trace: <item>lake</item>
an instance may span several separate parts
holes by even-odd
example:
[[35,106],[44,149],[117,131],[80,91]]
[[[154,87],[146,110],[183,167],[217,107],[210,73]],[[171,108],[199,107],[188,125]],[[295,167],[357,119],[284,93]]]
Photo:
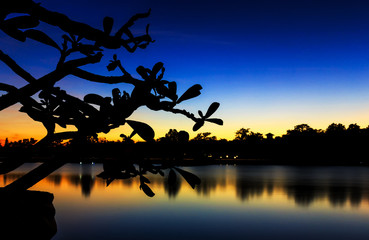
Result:
[[[333,239],[369,239],[369,167],[307,167],[279,166],[245,166],[223,165],[188,167],[181,168],[201,177],[202,183],[193,190],[190,185],[182,179],[174,185],[169,186],[165,177],[158,175],[145,175],[151,181],[149,185],[155,194],[152,198],[146,196],[139,187],[140,183],[138,178],[127,180],[115,180],[108,185],[105,180],[96,176],[104,170],[102,164],[67,164],[34,186],[32,190],[46,191],[54,194],[55,217],[58,230],[53,239],[206,239]],[[26,164],[7,175],[0,175],[0,186],[5,186],[38,164]]]

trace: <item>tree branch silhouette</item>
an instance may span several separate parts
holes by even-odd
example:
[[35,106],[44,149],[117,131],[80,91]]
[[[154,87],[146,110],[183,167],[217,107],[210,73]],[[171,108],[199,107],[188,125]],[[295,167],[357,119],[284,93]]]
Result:
[[[150,9],[147,13],[135,14],[128,22],[123,25],[115,35],[110,35],[110,32],[102,31],[94,28],[86,24],[71,20],[66,15],[48,10],[36,3],[30,0],[14,0],[4,2],[0,11],[0,20],[3,20],[9,13],[21,13],[28,14],[30,16],[48,24],[59,27],[62,30],[68,33],[79,36],[92,41],[95,41],[97,45],[110,49],[116,49],[123,47],[128,51],[132,53],[139,47],[146,47],[146,45],[153,41],[148,33],[148,26],[146,29],[146,34],[136,37],[135,38],[129,29],[138,19],[147,18],[150,14]],[[25,40],[25,36],[19,33],[19,40]],[[127,35],[129,39],[122,39],[123,34]],[[131,42],[135,45],[132,47],[128,46]]]
[[2,51],[0,49],[0,60],[6,64],[12,71],[25,80],[30,83],[32,83],[36,81],[36,79],[29,73],[22,68],[11,58]]
[[71,74],[82,79],[84,79],[93,82],[104,83],[109,84],[126,83],[131,84],[136,86],[137,85],[143,82],[139,80],[134,78],[129,75],[117,76],[104,76],[96,74],[83,70],[79,68],[76,68],[71,70]]
[[[35,121],[42,122],[48,133],[39,143],[46,144],[56,140],[67,139],[86,139],[90,137],[96,137],[99,132],[107,133],[111,130],[127,123],[133,130],[130,137],[137,134],[146,141],[152,141],[154,137],[154,132],[149,125],[128,119],[139,107],[145,106],[154,111],[162,110],[176,114],[182,114],[195,122],[194,131],[198,130],[206,121],[221,125],[223,124],[222,120],[208,118],[218,109],[219,103],[212,103],[205,115],[199,110],[199,118],[185,110],[174,108],[177,104],[196,97],[201,94],[202,87],[198,84],[193,85],[179,97],[177,93],[177,83],[172,81],[163,80],[165,69],[163,63],[158,62],[151,69],[140,66],[136,69],[142,80],[133,78],[122,65],[115,54],[107,67],[107,71],[113,71],[118,68],[122,72],[122,76],[103,76],[81,69],[80,67],[101,62],[103,55],[104,48],[111,49],[123,48],[129,52],[134,52],[138,48],[145,49],[150,43],[154,42],[149,34],[149,25],[146,26],[146,33],[139,36],[134,36],[130,29],[138,20],[148,18],[150,12],[136,14],[123,24],[115,34],[111,32],[113,28],[114,20],[106,16],[103,21],[103,30],[96,29],[86,24],[71,20],[66,15],[48,10],[30,0],[18,0],[14,1],[5,1],[0,11],[0,29],[13,38],[20,41],[31,39],[59,50],[60,56],[55,69],[37,80],[7,55],[0,51],[0,58],[12,71],[29,83],[20,88],[5,84],[0,84],[0,89],[8,93],[0,97],[0,111],[19,102],[23,105],[19,111],[27,113]],[[105,97],[92,93],[85,96],[83,100],[70,95],[54,85],[69,74],[88,81],[107,84],[126,83],[135,86],[130,94],[117,88],[113,89],[111,97]],[[42,22],[57,27],[65,32],[61,46],[44,32],[36,28]],[[64,128],[68,125],[72,125],[78,128],[76,132],[55,133],[56,124]],[[11,13],[24,13],[24,16],[7,18]],[[72,53],[83,55],[73,59],[68,59]],[[32,98],[37,92],[40,102],[38,102]]]
[[[0,111],[15,104],[20,101],[21,98],[25,97],[29,97],[35,94],[39,91],[45,88],[49,88],[72,72],[74,68],[93,63],[98,63],[101,59],[102,55],[103,54],[99,53],[95,55],[69,61],[64,64],[61,68],[57,69],[46,75],[34,81],[32,79],[31,83],[15,91],[10,92],[0,97]],[[17,65],[10,65],[11,69],[16,69],[18,74]],[[28,75],[21,71],[22,76],[28,77]]]

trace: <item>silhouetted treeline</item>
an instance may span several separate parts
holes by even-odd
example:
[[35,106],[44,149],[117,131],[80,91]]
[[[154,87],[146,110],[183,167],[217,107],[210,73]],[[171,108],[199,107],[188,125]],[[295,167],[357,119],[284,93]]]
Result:
[[241,163],[243,161],[249,163],[274,163],[313,164],[368,164],[367,147],[369,143],[369,128],[362,128],[356,124],[350,124],[347,128],[342,124],[331,123],[325,130],[311,128],[308,124],[297,125],[279,138],[270,133],[265,135],[242,128],[236,131],[234,140],[219,139],[208,132],[198,134],[190,140],[187,132],[170,129],[168,133],[154,142],[134,142],[129,138],[123,136],[121,141],[108,141],[104,139],[89,139],[82,143],[67,142],[63,143],[57,142],[47,148],[40,149],[29,147],[37,141],[32,139],[15,142],[6,141],[6,145],[0,148],[1,156],[8,156],[25,152],[27,156],[40,157],[57,156],[61,158],[66,157],[71,161],[82,161],[92,159],[96,161],[112,158],[117,159],[131,159],[135,160],[146,159],[161,161],[166,160],[195,160],[200,163],[211,163],[224,161]]

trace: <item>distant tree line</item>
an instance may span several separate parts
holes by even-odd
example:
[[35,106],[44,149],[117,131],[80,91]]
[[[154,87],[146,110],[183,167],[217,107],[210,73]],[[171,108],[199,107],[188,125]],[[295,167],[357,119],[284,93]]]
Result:
[[300,124],[289,130],[284,135],[275,137],[272,133],[264,134],[252,131],[248,128],[242,128],[236,131],[233,140],[219,139],[208,132],[199,133],[191,139],[186,131],[179,131],[175,129],[171,129],[162,137],[153,142],[135,142],[128,136],[121,134],[122,139],[117,141],[110,141],[104,138],[93,138],[82,144],[71,141],[63,142],[56,142],[46,150],[38,150],[35,139],[26,139],[14,142],[6,140],[4,145],[0,148],[0,154],[8,153],[17,154],[23,151],[14,150],[22,148],[27,149],[27,154],[34,153],[45,155],[57,152],[61,156],[65,153],[72,153],[78,162],[81,158],[87,159],[92,158],[147,159],[168,160],[180,160],[191,159],[201,161],[237,161],[254,159],[258,161],[262,159],[268,163],[321,164],[368,164],[369,154],[367,154],[367,147],[369,143],[369,127],[363,128],[356,124],[351,124],[347,127],[340,123],[332,123],[325,130],[312,128],[307,124]]
[[[179,131],[176,129],[170,129],[163,137],[156,139],[156,142],[169,143],[198,142],[210,141],[225,142],[232,142],[259,143],[277,141],[275,142],[284,141],[297,141],[312,140],[313,138],[322,137],[332,140],[332,138],[336,138],[342,140],[342,138],[365,138],[369,137],[369,126],[365,128],[361,128],[357,123],[351,124],[346,128],[346,126],[340,123],[331,123],[325,130],[312,128],[307,124],[301,124],[294,126],[294,128],[287,131],[284,135],[275,137],[272,133],[263,134],[258,132],[251,131],[250,128],[241,128],[235,132],[235,138],[230,140],[213,136],[211,132],[205,132],[199,133],[190,140],[188,132],[184,131]],[[31,138],[13,141],[9,141],[7,137],[3,146],[0,142],[0,147],[26,147],[31,146],[38,142],[35,138]],[[105,138],[91,138],[86,142],[93,143],[110,143],[114,142],[119,143],[134,143],[130,136],[124,134],[120,134],[121,140],[108,140]],[[74,140],[68,141],[55,141],[54,145],[70,145]]]
[[33,146],[33,145],[38,141],[33,138],[29,138],[15,141],[9,141],[8,138],[6,138],[3,146],[2,146],[0,142],[0,147],[29,147]]
[[[251,128],[241,128],[235,132],[235,137],[231,140],[223,139],[219,139],[215,136],[211,136],[210,132],[199,133],[193,138],[189,141],[204,141],[237,142],[258,143],[276,141],[307,140],[318,137],[331,138],[338,138],[342,141],[342,138],[363,138],[369,137],[369,126],[365,128],[361,128],[358,124],[351,124],[346,128],[344,124],[338,123],[333,123],[328,126],[326,130],[319,129],[315,129],[311,127],[307,124],[302,124],[296,125],[293,129],[287,130],[287,133],[281,136],[274,137],[274,134],[270,133],[264,134],[258,132],[254,132],[249,129]],[[162,142],[178,142],[179,136],[182,131],[179,132],[175,129],[170,129],[168,133],[163,137],[158,139],[157,141]]]

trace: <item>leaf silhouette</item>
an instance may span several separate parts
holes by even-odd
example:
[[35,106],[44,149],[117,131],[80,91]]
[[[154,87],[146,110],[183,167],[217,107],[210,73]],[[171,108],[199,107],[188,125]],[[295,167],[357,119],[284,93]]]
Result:
[[33,28],[38,26],[39,24],[39,20],[38,22],[37,18],[30,16],[18,16],[20,17],[15,17],[7,20],[3,22],[3,24],[13,28],[22,29]]
[[204,117],[204,118],[208,118],[209,117],[219,108],[220,104],[217,102],[213,102],[209,107]]
[[165,69],[163,66],[161,69],[161,73],[160,73],[158,77],[157,75],[157,79],[158,81],[162,80],[162,79],[164,75]]
[[193,131],[196,131],[201,128],[204,124],[204,120],[198,120],[193,127]]
[[149,69],[147,69],[142,66],[138,66],[136,69],[136,71],[144,80],[148,80],[149,78],[149,74],[148,76]]
[[146,176],[140,175],[140,182],[143,183],[150,183],[150,180],[145,177]]
[[178,99],[177,103],[179,103],[185,100],[187,100],[198,96],[202,93],[200,91],[202,88],[202,86],[198,84],[196,84],[191,87]]
[[148,197],[153,197],[155,194],[151,189],[149,186],[144,183],[143,182],[140,186],[140,190],[141,188]]
[[108,36],[110,34],[113,26],[114,20],[113,18],[109,17],[105,17],[103,21],[103,25],[104,31]]
[[156,76],[158,72],[162,69],[164,64],[161,62],[157,62],[159,63],[156,63],[152,69],[152,74]]
[[201,110],[199,110],[198,113],[201,118],[204,118],[204,116]]
[[97,94],[88,94],[84,96],[84,101],[88,103],[99,105],[103,105],[105,101],[105,99],[101,96]]
[[107,67],[108,71],[112,71],[116,69],[118,66],[118,61],[111,61],[113,62],[109,63]]
[[146,49],[146,47],[150,44],[148,43],[142,43],[144,44],[139,44],[138,47],[142,49]]
[[223,120],[221,119],[216,118],[212,118],[210,119],[206,119],[206,121],[214,123],[219,125],[223,125]]
[[53,40],[47,35],[39,30],[29,29],[24,32],[27,37],[35,40],[45,44],[56,48],[59,50],[61,50],[57,43]]
[[195,188],[195,186],[200,184],[201,183],[201,179],[195,175],[191,173],[181,169],[177,168],[175,168],[178,173],[180,173],[183,178],[190,184],[193,189]]
[[170,95],[169,89],[163,84],[159,84],[156,88],[157,93],[159,93],[161,95],[168,97],[168,95]]
[[177,86],[176,82],[173,81],[168,83],[168,87],[171,92],[176,93],[177,91]]
[[170,93],[168,97],[172,100],[175,101],[178,99],[178,95],[176,94],[177,92],[177,86],[176,82],[169,82],[168,85],[169,93]]
[[133,128],[134,132],[138,134],[140,137],[146,141],[151,141],[154,139],[155,133],[153,129],[148,125],[144,123],[130,120],[128,120],[126,121],[129,126]]

